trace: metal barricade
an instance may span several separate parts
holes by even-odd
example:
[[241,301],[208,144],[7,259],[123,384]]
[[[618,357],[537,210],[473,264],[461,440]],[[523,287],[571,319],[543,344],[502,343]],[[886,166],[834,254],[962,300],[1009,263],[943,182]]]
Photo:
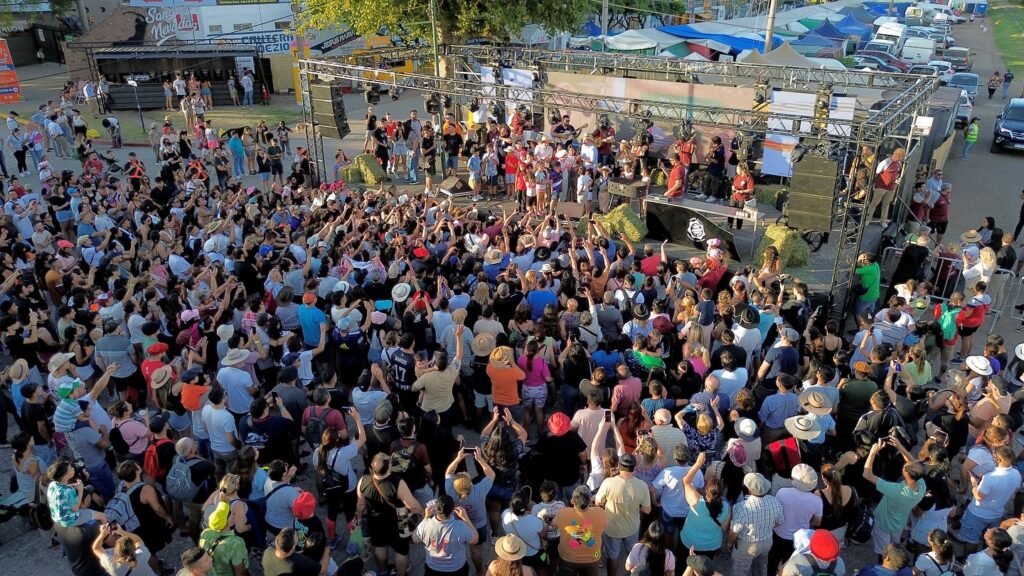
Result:
[[[1016,309],[1022,290],[1022,280],[1011,270],[999,268],[989,276],[987,293],[993,299],[986,319],[989,335],[994,329],[995,325],[1009,309],[1012,318],[1019,320],[1024,324],[1024,310]],[[952,294],[958,291],[963,292],[965,284],[962,272],[962,261],[954,257],[930,255],[925,266],[925,280],[932,285],[931,304],[947,302]],[[897,268],[904,250],[898,247],[889,247],[884,250],[879,261],[881,272],[881,291],[883,295],[891,286],[890,280]]]

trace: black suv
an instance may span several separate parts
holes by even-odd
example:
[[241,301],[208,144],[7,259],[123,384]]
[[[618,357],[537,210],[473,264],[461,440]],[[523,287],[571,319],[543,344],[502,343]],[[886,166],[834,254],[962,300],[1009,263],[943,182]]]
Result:
[[998,152],[1002,149],[1024,150],[1024,98],[1012,98],[995,122],[994,131],[994,139],[991,146],[990,152]]

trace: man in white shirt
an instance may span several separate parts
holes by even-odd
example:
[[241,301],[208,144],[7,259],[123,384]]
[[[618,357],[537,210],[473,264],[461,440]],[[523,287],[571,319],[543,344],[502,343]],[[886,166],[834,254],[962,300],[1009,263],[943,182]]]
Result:
[[990,528],[998,526],[1004,515],[1006,504],[1013,499],[1021,484],[1021,473],[1012,465],[1015,460],[1013,450],[1007,446],[1001,446],[994,449],[995,468],[978,479],[974,474],[970,475],[973,498],[967,508],[961,521],[960,540],[964,542],[965,553],[970,553],[975,551],[985,532]]
[[247,105],[251,110],[253,107],[253,96],[254,84],[252,74],[251,72],[247,72],[241,77],[240,84],[242,85],[244,94],[242,104],[243,109]]
[[174,90],[179,102],[184,99],[187,94],[187,87],[186,83],[182,77],[181,74],[177,74],[175,79],[172,83]]
[[590,390],[587,395],[587,406],[579,410],[572,416],[571,423],[572,429],[576,431],[587,447],[587,453],[589,454],[596,435],[601,424],[605,419],[606,410],[601,407],[601,402],[603,398],[601,393],[595,390]]
[[[662,520],[666,534],[671,535],[679,534],[689,512],[689,506],[686,500],[683,487],[683,478],[690,469],[690,452],[685,443],[675,445],[672,451],[673,464],[663,469],[655,479],[652,484],[662,511]],[[702,472],[698,470],[693,480],[693,487],[699,491],[705,487],[705,480]]]

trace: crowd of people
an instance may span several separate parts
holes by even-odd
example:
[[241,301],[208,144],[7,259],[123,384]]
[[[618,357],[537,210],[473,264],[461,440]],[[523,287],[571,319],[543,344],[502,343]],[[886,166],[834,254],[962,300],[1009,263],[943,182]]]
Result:
[[[289,129],[283,124],[219,136],[196,110],[187,130],[154,126],[157,165],[85,149],[80,170],[50,170],[46,155],[60,153],[69,109],[43,104],[39,118],[10,130],[42,131],[35,192],[27,168],[5,182],[4,226],[0,230],[0,333],[10,359],[0,400],[0,440],[6,440],[11,414],[14,481],[36,527],[50,533],[76,576],[177,573],[182,575],[309,574],[410,574],[414,547],[427,575],[559,576],[714,574],[845,575],[848,545],[870,546],[875,562],[860,568],[860,575],[1017,574],[1024,547],[1020,386],[1024,352],[995,334],[978,343],[994,269],[977,263],[1000,235],[965,232],[960,291],[931,301],[928,243],[912,239],[886,294],[875,255],[859,259],[853,333],[814,306],[807,284],[786,274],[773,247],[754,268],[733,262],[714,238],[704,255],[672,259],[663,245],[636,246],[586,217],[581,225],[558,214],[552,203],[574,189],[587,202],[610,172],[649,176],[646,143],[618,143],[609,125],[581,137],[566,117],[547,134],[536,134],[517,111],[506,124],[444,120],[439,138],[428,121],[367,117],[366,149],[411,184],[428,174],[424,192],[350,187],[336,177],[318,186],[301,150],[288,178],[282,173]],[[431,176],[466,171],[476,194],[515,197],[515,208],[466,206],[436,194]],[[665,167],[669,196],[682,194],[697,145],[688,136],[673,147]],[[719,139],[708,149],[704,199],[724,202],[728,157]],[[746,166],[736,162],[731,203],[748,202],[754,184]],[[177,538],[190,541],[180,558],[159,555]],[[934,203],[949,192],[939,176]]]

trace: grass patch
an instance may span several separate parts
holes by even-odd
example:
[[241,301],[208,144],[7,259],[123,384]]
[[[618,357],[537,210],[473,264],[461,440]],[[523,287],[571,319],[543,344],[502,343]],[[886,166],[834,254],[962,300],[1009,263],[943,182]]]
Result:
[[994,26],[994,39],[1005,65],[1012,69],[1019,70],[1024,67],[1024,3],[1019,2],[1001,2],[989,5],[988,14]]
[[[240,107],[216,107],[204,115],[219,129],[229,129],[248,125],[254,128],[262,119],[273,129],[279,120],[283,120],[292,128],[303,119],[301,106],[295,104],[293,97],[285,95],[276,96],[272,104],[267,106],[257,105],[254,110],[244,109]],[[137,111],[121,110],[115,112],[121,122],[124,142],[148,142],[148,127],[151,122],[162,123],[165,116],[170,115],[176,128],[183,129],[184,118],[180,112],[170,112],[163,110],[143,111],[146,126],[144,130],[140,123]],[[96,120],[97,128],[101,133],[105,133]]]

